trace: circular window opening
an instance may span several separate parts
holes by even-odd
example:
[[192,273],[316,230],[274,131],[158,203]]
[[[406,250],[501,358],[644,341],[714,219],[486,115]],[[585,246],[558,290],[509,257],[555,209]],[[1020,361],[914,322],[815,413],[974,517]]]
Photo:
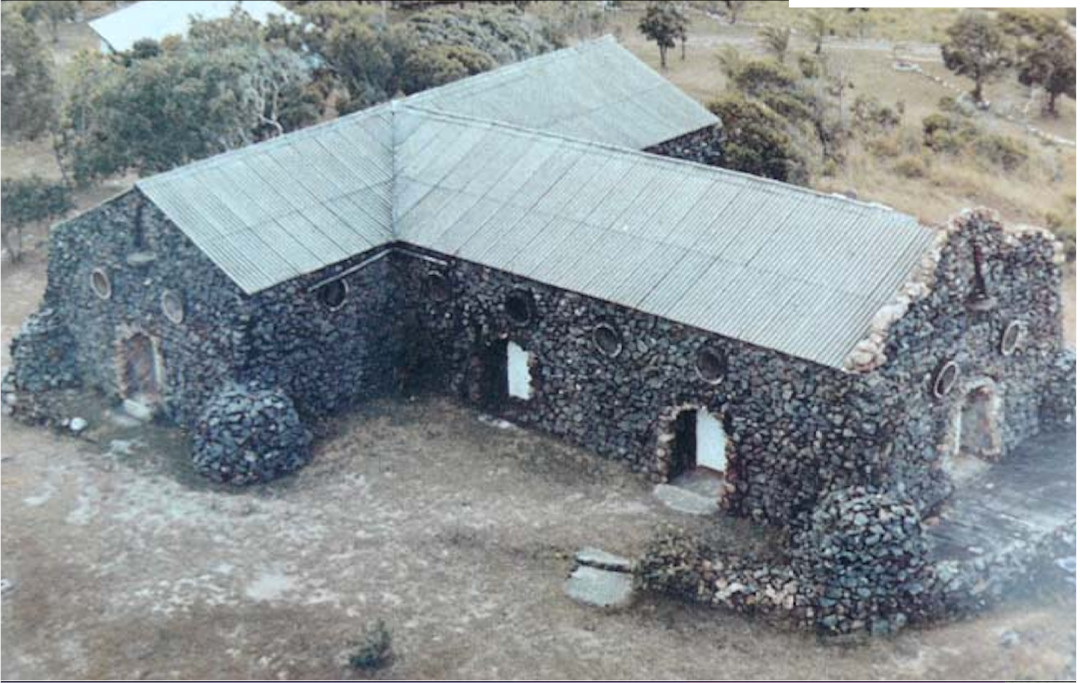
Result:
[[161,308],[164,315],[169,321],[178,324],[182,322],[184,318],[184,308],[183,301],[180,295],[174,291],[170,290],[165,290],[161,296]]
[[451,298],[452,292],[448,278],[443,274],[437,271],[428,272],[426,286],[428,295],[433,301],[440,302],[445,302]]
[[534,303],[532,295],[528,291],[522,290],[515,290],[507,295],[504,306],[507,315],[511,322],[518,325],[525,325],[532,321],[534,314]]
[[108,300],[111,296],[111,282],[105,269],[97,268],[92,271],[90,279],[91,287],[96,296],[103,300]]
[[713,349],[706,348],[699,351],[695,367],[699,377],[710,384],[716,384],[720,382],[726,373],[726,363],[724,358],[720,353]]
[[932,386],[933,395],[937,398],[943,398],[949,394],[955,386],[959,377],[959,368],[954,361],[947,361],[936,372]]
[[317,289],[317,296],[320,303],[327,308],[331,310],[335,310],[341,308],[346,300],[348,289],[347,285],[342,279],[338,279],[321,286]]
[[1002,334],[1000,346],[1000,350],[1005,355],[1010,355],[1017,351],[1022,347],[1026,337],[1027,329],[1027,325],[1023,321],[1015,320],[1008,324]]
[[613,358],[618,356],[622,350],[623,346],[620,334],[611,325],[605,324],[600,324],[595,327],[593,331],[593,341],[596,348],[603,355]]

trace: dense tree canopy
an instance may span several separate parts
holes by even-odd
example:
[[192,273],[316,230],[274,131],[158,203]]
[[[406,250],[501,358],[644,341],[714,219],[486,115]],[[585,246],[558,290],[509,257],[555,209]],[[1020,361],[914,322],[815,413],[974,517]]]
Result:
[[790,136],[786,133],[784,120],[763,104],[737,94],[728,94],[710,103],[707,107],[722,120],[722,147],[723,167],[785,182],[805,183],[807,179],[803,160]]
[[4,3],[2,12],[3,40],[0,45],[2,68],[0,75],[0,94],[2,129],[5,136],[17,135],[33,139],[47,131],[55,118],[56,85],[53,77],[51,56],[33,28],[19,13]]
[[74,207],[67,186],[62,183],[47,181],[37,176],[24,179],[15,179],[5,178],[0,183],[0,222],[2,226],[2,240],[13,261],[20,261],[22,253],[22,233],[25,226],[58,218]]
[[670,2],[650,3],[638,24],[639,31],[650,40],[658,44],[661,60],[661,68],[667,69],[667,51],[675,46],[677,41],[684,38],[688,29],[689,20],[678,6]]
[[986,14],[974,12],[965,12],[946,31],[949,39],[940,46],[946,67],[955,73],[971,78],[974,82],[973,98],[977,103],[983,101],[983,86],[1004,71],[1010,65],[1009,46],[1004,34]]
[[285,47],[264,44],[257,24],[243,14],[227,19],[193,23],[188,39],[173,49],[157,51],[140,45],[139,59],[127,54],[114,59],[83,52],[74,63],[73,85],[64,118],[64,150],[78,182],[131,170],[141,173],[156,172],[315,122],[319,113],[318,100],[309,89],[310,68],[306,57]]
[[1016,62],[1018,79],[1023,85],[1041,87],[1047,94],[1047,112],[1056,115],[1056,101],[1060,95],[1076,98],[1076,41],[1067,29],[1057,20],[1042,14],[1033,14],[1014,11],[1001,13],[1000,21],[1004,31],[1016,40]]

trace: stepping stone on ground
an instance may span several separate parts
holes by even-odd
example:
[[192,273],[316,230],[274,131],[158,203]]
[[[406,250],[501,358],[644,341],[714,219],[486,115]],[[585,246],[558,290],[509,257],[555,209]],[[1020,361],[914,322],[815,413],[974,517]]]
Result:
[[620,572],[629,573],[631,570],[631,560],[596,548],[588,547],[580,550],[575,554],[575,560],[577,564],[615,572]]
[[670,508],[682,513],[698,515],[707,515],[716,514],[719,510],[718,500],[698,494],[683,488],[666,484],[658,484],[654,489],[654,495],[662,502]]
[[144,422],[149,422],[153,416],[151,408],[140,402],[130,399],[125,399],[122,405],[124,412],[131,417]]
[[629,605],[633,596],[633,588],[632,577],[629,573],[608,571],[587,566],[578,566],[572,573],[564,585],[565,592],[574,600],[590,606],[609,608],[623,607]]

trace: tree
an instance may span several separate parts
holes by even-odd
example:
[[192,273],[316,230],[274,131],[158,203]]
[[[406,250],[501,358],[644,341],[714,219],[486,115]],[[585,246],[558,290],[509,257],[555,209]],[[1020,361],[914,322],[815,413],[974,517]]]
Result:
[[54,43],[59,42],[59,33],[58,28],[60,23],[75,20],[78,14],[78,3],[73,0],[25,0],[15,3],[24,19],[33,24],[43,20],[48,23],[51,35]]
[[140,173],[156,172],[304,126],[318,119],[320,101],[310,87],[310,69],[307,58],[285,47],[267,45],[237,17],[209,22],[194,22],[188,39],[175,50],[162,51],[157,57],[127,61],[84,52],[76,58],[69,101],[65,110],[62,148],[78,183],[132,169]]
[[0,183],[0,221],[2,228],[0,239],[11,256],[12,261],[18,262],[23,256],[22,241],[24,226],[53,220],[61,216],[74,207],[68,187],[62,183],[47,181],[36,175],[26,179],[15,179],[5,178]]
[[807,15],[807,26],[809,35],[813,37],[815,44],[814,54],[819,55],[823,52],[823,44],[826,37],[831,34],[833,27],[833,14],[826,10],[819,9],[817,10],[811,10]]
[[52,71],[52,59],[33,27],[5,3],[2,13],[3,39],[0,45],[0,60],[2,67],[0,74],[0,96],[2,131],[5,136],[17,135],[33,139],[48,131],[55,118],[56,86]]
[[790,136],[786,133],[784,120],[764,105],[739,95],[728,94],[710,103],[707,108],[722,120],[723,144],[723,167],[785,182],[806,183],[805,163]]
[[1046,112],[1057,116],[1056,99],[1063,94],[1075,99],[1076,94],[1076,46],[1075,39],[1057,21],[1041,15],[1032,16],[1015,12],[1003,14],[1001,19],[1006,33],[1014,37],[1017,42],[1016,55],[1018,80],[1024,85],[1041,87],[1047,94]]
[[786,55],[790,44],[791,31],[791,27],[763,26],[759,32],[758,36],[767,52],[771,53],[780,63],[784,63],[786,59]]
[[440,45],[417,49],[404,60],[400,77],[401,90],[406,94],[410,94],[489,70],[497,66],[496,62],[488,55],[472,47]]
[[688,19],[680,9],[671,2],[649,4],[638,26],[640,32],[647,38],[657,43],[661,59],[661,68],[666,70],[667,66],[666,58],[668,49],[673,48],[677,39],[687,31]]
[[745,7],[746,5],[746,0],[725,0],[725,5],[727,9],[729,17],[729,23],[734,25],[737,21],[738,16]]
[[972,97],[977,104],[983,101],[983,86],[1009,66],[1009,47],[1004,35],[989,17],[982,13],[964,12],[946,31],[949,40],[940,46],[945,66],[958,75],[969,77],[975,82]]

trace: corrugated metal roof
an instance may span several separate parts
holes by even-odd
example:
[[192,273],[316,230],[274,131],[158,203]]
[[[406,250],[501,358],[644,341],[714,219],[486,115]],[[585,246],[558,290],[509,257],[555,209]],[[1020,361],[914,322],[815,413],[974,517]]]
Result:
[[265,23],[270,15],[279,15],[291,20],[297,20],[297,16],[276,2],[264,0],[197,0],[180,2],[173,0],[144,0],[89,22],[89,26],[105,41],[112,50],[119,52],[130,50],[139,39],[152,39],[158,41],[169,35],[186,36],[192,18],[197,17],[209,20],[227,18],[237,4],[249,15],[258,22]]
[[137,182],[137,187],[162,209],[207,256],[249,294],[309,272],[313,272],[393,239],[392,206],[393,157],[392,106],[386,105],[186,166]]
[[[136,185],[248,294],[256,292],[393,241],[407,242],[839,369],[848,352],[866,334],[872,315],[894,295],[932,240],[932,232],[893,210],[723,170],[604,144],[603,128],[589,129],[589,141],[428,109],[433,103],[450,101],[441,97],[417,97],[381,106],[139,181]],[[609,80],[585,67],[578,84],[593,83],[602,98],[646,92],[637,87],[651,78],[623,66]],[[532,61],[562,64],[626,62],[616,44],[605,41]],[[523,65],[503,75],[441,90],[461,100],[510,87],[511,75],[534,73]],[[535,118],[527,102],[521,122],[564,130],[558,121]],[[581,96],[559,111],[583,111]],[[530,80],[526,92],[547,87]],[[647,108],[647,99],[635,99],[633,106]],[[573,118],[585,130],[587,116]]]
[[[892,298],[934,236],[913,218],[881,206],[856,202],[746,175],[633,151],[405,106],[395,111],[411,130],[424,130],[425,143],[399,149],[396,195],[409,197],[408,206],[399,206],[394,229],[400,240],[832,367],[841,368],[845,357],[866,333],[874,313]],[[412,158],[454,141],[464,141],[441,164]]]
[[713,114],[620,46],[612,36],[606,37],[552,52],[416,94],[406,99],[407,103],[427,109],[506,123],[532,129],[636,149],[643,149],[719,122]]

